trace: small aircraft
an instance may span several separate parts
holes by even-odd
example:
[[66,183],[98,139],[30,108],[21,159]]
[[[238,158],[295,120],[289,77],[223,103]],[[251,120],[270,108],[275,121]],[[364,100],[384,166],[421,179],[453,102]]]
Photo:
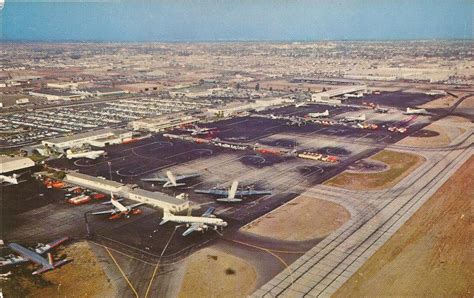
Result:
[[18,180],[17,179],[19,176],[16,174],[11,175],[13,176],[0,175],[0,183],[5,183],[12,184],[19,184]]
[[68,150],[67,149],[66,154],[67,159],[86,158],[94,160],[105,154],[105,151],[101,150],[92,151],[80,152],[74,153],[70,150]]
[[160,225],[162,225],[169,221],[179,223],[185,223],[188,228],[183,232],[182,236],[186,236],[195,231],[206,232],[211,226],[216,231],[219,227],[222,229],[227,226],[227,222],[219,218],[217,218],[212,214],[216,208],[211,207],[199,217],[195,216],[177,216],[171,213],[168,209],[164,209],[164,214]]
[[307,122],[303,119],[305,118],[299,118],[294,117],[296,118],[289,118],[287,124],[288,125],[292,126],[296,126],[300,127],[307,124]]
[[163,187],[166,188],[182,186],[187,185],[184,183],[177,183],[180,181],[187,179],[198,177],[201,175],[197,173],[195,173],[185,174],[176,176],[170,171],[166,171],[166,177],[160,177],[142,178],[141,181],[148,182],[164,182]]
[[217,129],[216,127],[210,128],[202,128],[194,124],[193,124],[191,128],[184,128],[184,131],[191,132],[192,137],[193,136],[200,135],[204,135],[209,133],[209,132]]
[[239,182],[234,180],[229,190],[223,189],[215,188],[204,190],[194,190],[195,193],[208,194],[219,196],[222,198],[217,198],[216,201],[223,202],[240,202],[243,200],[235,197],[241,197],[257,195],[269,195],[273,192],[266,190],[254,190],[250,189],[242,190],[238,190],[238,186]]
[[54,241],[45,245],[40,245],[33,250],[16,243],[11,243],[7,246],[13,251],[20,256],[15,256],[13,255],[9,256],[5,259],[0,259],[0,267],[9,265],[13,265],[31,261],[41,266],[41,268],[37,270],[32,273],[33,275],[40,274],[47,271],[55,269],[65,264],[72,260],[64,259],[54,263],[52,255],[48,252],[48,259],[44,258],[42,255],[46,253],[53,248],[59,245],[69,239],[67,236],[62,238]]
[[125,218],[130,218],[131,215],[137,215],[142,213],[141,209],[136,209],[140,206],[145,205],[145,203],[138,203],[126,206],[120,203],[121,199],[115,199],[111,193],[111,200],[106,204],[111,204],[115,207],[109,210],[93,212],[92,214],[95,215],[103,215],[107,214],[110,215],[109,219],[117,219],[122,217],[123,216],[127,217]]
[[425,110],[427,109],[414,109],[407,107],[406,112],[404,112],[404,114],[409,115],[429,115],[430,113]]
[[329,111],[327,110],[323,111],[325,112],[315,113],[309,113],[308,116],[312,118],[319,118],[328,117],[329,115]]

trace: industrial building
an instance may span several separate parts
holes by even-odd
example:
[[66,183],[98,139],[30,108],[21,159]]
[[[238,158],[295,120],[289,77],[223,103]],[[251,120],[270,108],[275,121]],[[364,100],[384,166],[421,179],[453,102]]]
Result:
[[341,100],[336,97],[339,97],[348,94],[350,94],[358,92],[363,93],[367,93],[367,86],[365,85],[359,85],[355,86],[346,86],[339,88],[333,89],[323,92],[312,94],[312,101],[321,103],[334,104],[340,104]]
[[164,115],[158,117],[141,119],[139,120],[133,121],[129,124],[132,128],[134,130],[144,131],[157,132],[163,131],[167,129],[172,129],[184,125],[190,124],[198,121],[199,119],[189,115],[185,115],[181,113],[178,114]]
[[81,147],[85,145],[89,145],[99,147],[103,147],[107,145],[116,144],[123,142],[132,138],[132,132],[125,130],[116,130],[108,128],[109,129],[104,129],[77,134],[74,135],[56,138],[42,141],[42,144],[47,147],[54,151],[64,153],[67,149]]
[[142,189],[132,189],[121,183],[97,177],[91,176],[76,172],[71,172],[66,175],[65,181],[69,183],[77,185],[94,190],[107,193],[111,192],[137,202],[142,202],[153,207],[170,210],[172,212],[179,212],[189,208],[189,202],[185,200],[164,194],[165,193],[147,191]]
[[80,94],[76,94],[69,92],[60,90],[48,89],[41,89],[43,90],[35,91],[31,91],[30,90],[29,95],[34,96],[46,98],[48,100],[66,100],[81,99],[85,96]]
[[18,171],[21,170],[35,166],[35,164],[30,158],[24,157],[16,157],[4,156],[0,156],[0,174],[1,174]]
[[245,103],[238,103],[240,102],[230,104],[217,108],[211,108],[207,110],[208,114],[215,115],[220,115],[226,117],[240,113],[252,110],[263,110],[273,106],[277,106],[286,104],[294,102],[293,100],[285,98],[269,98],[271,99],[265,98],[267,99],[258,99],[253,102],[250,101]]

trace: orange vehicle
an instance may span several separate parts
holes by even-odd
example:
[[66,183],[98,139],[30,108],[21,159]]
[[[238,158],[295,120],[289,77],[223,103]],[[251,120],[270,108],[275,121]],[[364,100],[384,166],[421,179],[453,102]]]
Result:
[[59,189],[63,188],[65,184],[63,182],[59,181],[53,181],[52,183],[51,181],[51,186],[54,188]]
[[[129,215],[138,215],[143,213],[143,211],[139,209],[134,209],[130,211],[125,218],[129,218],[128,214]],[[118,213],[109,217],[109,219],[119,219],[121,218],[123,214],[122,213]]]
[[103,199],[107,196],[106,195],[98,193],[95,193],[91,195],[92,199],[99,200]]

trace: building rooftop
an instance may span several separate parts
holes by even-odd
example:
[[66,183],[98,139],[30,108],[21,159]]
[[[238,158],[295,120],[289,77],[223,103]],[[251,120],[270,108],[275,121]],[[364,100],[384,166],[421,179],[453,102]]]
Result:
[[114,130],[110,128],[105,128],[107,129],[104,129],[92,131],[76,134],[69,136],[60,137],[46,140],[44,142],[52,143],[55,144],[59,144],[65,142],[76,140],[79,140],[85,138],[102,135],[102,134],[106,134],[110,133],[110,134],[114,133]]
[[89,181],[103,184],[111,186],[117,188],[124,186],[123,184],[115,181],[109,180],[102,178],[97,177],[84,174],[77,172],[68,172],[67,174],[68,176],[72,176],[78,178],[84,179]]

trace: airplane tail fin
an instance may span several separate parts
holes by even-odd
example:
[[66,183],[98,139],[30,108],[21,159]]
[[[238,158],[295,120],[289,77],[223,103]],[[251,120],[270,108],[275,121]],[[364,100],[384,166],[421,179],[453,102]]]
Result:
[[163,211],[163,217],[161,223],[160,221],[160,225],[162,225],[169,221],[171,216],[171,214],[169,210],[170,209],[164,208]]
[[54,261],[53,257],[51,253],[48,253],[47,255],[49,264],[52,265],[54,265]]
[[234,199],[236,194],[239,182],[237,181],[233,181],[233,182],[228,194],[228,199]]

